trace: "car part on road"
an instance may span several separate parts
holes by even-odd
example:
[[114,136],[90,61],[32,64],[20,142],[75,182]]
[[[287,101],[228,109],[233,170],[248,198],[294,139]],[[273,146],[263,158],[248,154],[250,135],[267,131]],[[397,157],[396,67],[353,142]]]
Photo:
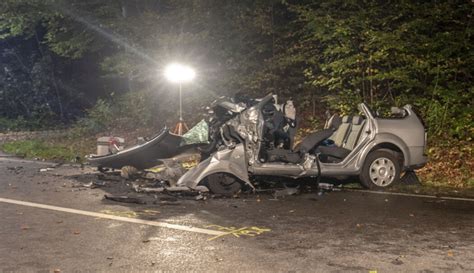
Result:
[[177,155],[195,148],[199,146],[199,144],[181,145],[183,140],[181,136],[175,135],[169,132],[169,129],[165,127],[154,137],[149,141],[143,144],[138,145],[119,151],[114,154],[109,154],[100,156],[96,155],[90,155],[86,158],[92,166],[96,166],[100,168],[108,168],[119,169],[125,166],[132,166],[138,169],[144,169],[158,165],[161,161],[160,159],[170,158]]
[[139,172],[138,169],[132,166],[123,166],[120,171],[120,175],[122,178],[129,179],[136,175]]
[[113,201],[127,203],[142,204],[146,204],[146,202],[138,198],[131,197],[125,196],[114,196],[104,195],[104,199]]
[[104,181],[92,181],[90,182],[85,184],[81,184],[75,187],[84,187],[93,189],[96,188],[104,187],[106,184],[106,182]]
[[408,170],[407,172],[406,170],[400,181],[405,185],[421,185],[421,183],[418,177],[414,171]]
[[279,199],[280,197],[284,197],[298,194],[300,191],[298,187],[287,187],[284,189],[275,190],[272,194],[273,198],[275,199]]

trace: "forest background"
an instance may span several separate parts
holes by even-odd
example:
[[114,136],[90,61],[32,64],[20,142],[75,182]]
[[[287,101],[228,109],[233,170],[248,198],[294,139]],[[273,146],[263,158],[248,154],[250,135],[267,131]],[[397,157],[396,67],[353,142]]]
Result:
[[184,85],[184,118],[190,124],[197,122],[204,107],[217,97],[239,92],[257,97],[272,92],[284,99],[293,99],[301,116],[305,117],[300,127],[300,136],[325,124],[323,113],[327,110],[352,113],[358,103],[364,101],[380,111],[394,105],[412,104],[421,114],[428,128],[430,162],[420,173],[424,182],[461,188],[474,187],[473,170],[474,96],[473,1],[391,1],[323,0],[319,1],[231,0],[2,0],[0,7],[0,132],[67,128],[70,132],[66,138],[8,143],[3,145],[4,150],[25,155],[69,159],[93,152],[96,136],[114,134],[133,139],[139,135],[153,134],[164,125],[172,126],[177,120],[178,98],[177,86],[170,83],[163,77],[163,69],[169,62],[183,62],[195,68],[197,75],[195,82]]

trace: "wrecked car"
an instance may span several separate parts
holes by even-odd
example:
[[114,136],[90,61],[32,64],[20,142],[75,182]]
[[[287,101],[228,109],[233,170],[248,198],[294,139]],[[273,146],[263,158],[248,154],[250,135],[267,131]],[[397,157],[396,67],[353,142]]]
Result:
[[423,167],[428,160],[425,154],[426,134],[421,118],[415,113],[411,105],[406,105],[401,108],[392,107],[392,113],[397,116],[389,118],[381,118],[364,103],[359,104],[359,115],[340,117],[334,114],[326,123],[325,129],[310,134],[294,147],[293,143],[297,127],[294,107],[291,101],[279,105],[276,96],[270,94],[259,100],[243,99],[231,101],[223,99],[215,103],[212,111],[214,115],[209,124],[209,145],[200,148],[208,157],[184,174],[178,181],[178,185],[193,188],[199,185],[204,185],[214,192],[231,194],[237,192],[244,186],[254,188],[253,178],[260,176],[273,176],[293,178],[314,177],[315,181],[322,177],[358,177],[364,187],[372,189],[383,189],[398,182],[402,172],[408,172]]
[[372,189],[383,189],[398,182],[402,172],[408,173],[425,165],[427,158],[425,154],[426,134],[421,118],[415,113],[411,105],[406,105],[402,108],[392,107],[393,117],[385,118],[380,116],[364,103],[359,104],[359,114],[340,117],[334,114],[327,121],[324,129],[310,134],[299,143],[294,145],[297,128],[296,110],[291,100],[279,105],[277,96],[270,94],[258,100],[241,96],[233,98],[224,97],[217,100],[209,107],[206,120],[201,122],[183,136],[172,135],[166,128],[150,141],[114,154],[88,158],[93,166],[119,168],[127,164],[141,169],[154,165],[162,159],[172,157],[196,147],[201,155],[201,161],[177,180],[177,186],[195,189],[199,186],[205,186],[214,193],[231,195],[240,191],[243,187],[255,189],[255,181],[257,177],[313,178],[316,184],[323,177],[357,177],[364,187]]

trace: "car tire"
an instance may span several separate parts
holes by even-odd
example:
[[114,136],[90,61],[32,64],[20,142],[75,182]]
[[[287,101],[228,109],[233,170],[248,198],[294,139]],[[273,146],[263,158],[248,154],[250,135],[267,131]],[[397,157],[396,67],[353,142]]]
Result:
[[224,173],[216,173],[208,176],[203,183],[212,193],[230,197],[240,192],[242,188],[242,183],[239,179],[234,176],[230,174]]
[[377,190],[382,190],[388,187],[392,186],[396,184],[400,181],[400,175],[401,169],[399,157],[398,153],[394,151],[386,149],[380,149],[372,152],[367,156],[360,175],[360,179],[361,185],[368,189]]

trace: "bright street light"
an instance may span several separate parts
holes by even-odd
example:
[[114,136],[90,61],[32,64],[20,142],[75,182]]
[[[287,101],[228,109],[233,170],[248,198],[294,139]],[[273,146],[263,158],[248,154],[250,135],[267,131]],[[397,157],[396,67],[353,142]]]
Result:
[[182,135],[185,130],[189,130],[183,119],[182,114],[182,83],[189,82],[195,78],[195,72],[191,67],[183,65],[176,63],[168,65],[165,69],[165,76],[170,82],[179,84],[179,121],[176,126],[174,132],[175,134]]
[[194,71],[191,67],[175,63],[168,65],[165,70],[165,76],[170,82],[177,83],[183,83],[188,82],[194,79],[195,75]]

